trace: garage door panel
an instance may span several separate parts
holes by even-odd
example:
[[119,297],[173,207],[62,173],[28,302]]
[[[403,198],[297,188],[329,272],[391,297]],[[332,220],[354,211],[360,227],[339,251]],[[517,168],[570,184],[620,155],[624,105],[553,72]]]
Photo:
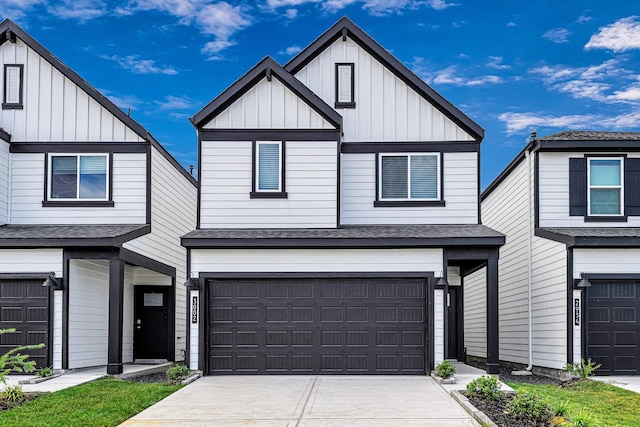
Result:
[[[425,317],[424,280],[375,279],[314,279],[284,280],[266,279],[262,280],[214,280],[209,283],[209,311],[210,315],[209,354],[209,373],[293,373],[372,374],[376,373],[421,374],[425,373]],[[237,297],[242,294],[258,297]]]

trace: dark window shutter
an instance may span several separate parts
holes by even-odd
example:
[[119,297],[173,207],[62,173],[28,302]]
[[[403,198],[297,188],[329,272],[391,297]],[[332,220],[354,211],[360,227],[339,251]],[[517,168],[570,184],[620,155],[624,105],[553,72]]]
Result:
[[625,214],[628,216],[640,216],[640,158],[627,158],[625,161],[625,172],[624,174],[625,180],[624,184],[625,188],[625,196],[624,200],[625,206]]
[[587,158],[569,158],[569,192],[570,216],[586,216],[587,212]]

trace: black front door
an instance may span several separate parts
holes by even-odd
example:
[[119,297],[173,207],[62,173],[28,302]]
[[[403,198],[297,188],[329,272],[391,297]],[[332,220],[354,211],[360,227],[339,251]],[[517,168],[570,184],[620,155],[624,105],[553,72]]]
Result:
[[459,289],[454,287],[449,287],[449,291],[447,301],[448,339],[448,349],[447,358],[452,359],[459,359],[459,341],[458,312]]
[[167,359],[168,352],[167,352],[169,336],[169,292],[171,288],[158,286],[135,286],[134,340],[134,359]]

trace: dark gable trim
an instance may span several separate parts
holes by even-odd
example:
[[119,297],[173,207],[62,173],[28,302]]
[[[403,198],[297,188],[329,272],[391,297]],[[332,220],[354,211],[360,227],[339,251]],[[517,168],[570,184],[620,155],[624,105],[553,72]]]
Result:
[[191,238],[182,237],[181,245],[188,248],[199,248],[220,249],[224,248],[245,249],[267,249],[288,248],[303,249],[326,248],[368,248],[372,249],[393,248],[438,247],[461,246],[500,246],[505,244],[505,237],[459,237],[437,238],[378,238],[356,239],[345,238],[327,239],[304,239],[286,238],[282,239],[264,238],[221,239]]
[[314,110],[333,125],[337,130],[341,130],[342,117],[308,88],[290,74],[268,55],[255,66],[191,118],[191,122],[197,129],[201,130],[202,126],[214,118],[246,93],[251,88],[264,78],[271,76],[276,78]]
[[199,129],[198,134],[200,141],[245,141],[269,139],[278,140],[303,141],[340,141],[340,131],[336,130],[274,129]]
[[149,139],[152,147],[156,148],[174,167],[177,171],[181,173],[191,184],[197,187],[198,183],[197,179],[190,174],[156,139],[151,135],[149,135]]
[[[355,97],[355,76],[354,63],[335,63],[335,108],[356,108]],[[338,102],[339,94],[339,73],[338,71],[341,66],[350,66],[351,89],[350,100],[349,102]]]
[[76,73],[63,63],[50,52],[17,25],[9,19],[5,19],[0,25],[0,34],[4,34],[8,31],[16,36],[75,84],[87,93],[101,105],[131,129],[143,139],[147,140],[148,135],[148,131],[95,89],[90,85]]
[[[145,215],[147,224],[151,224],[152,220],[152,154],[150,148],[146,154],[146,179],[145,192],[146,190],[145,199]],[[113,180],[110,180],[110,185],[112,185]]]
[[592,236],[576,237],[554,232],[544,228],[535,228],[535,234],[536,236],[566,244],[570,248],[617,248],[640,247],[640,237],[602,237]]
[[147,234],[151,232],[151,225],[143,225],[138,229],[122,235],[114,237],[94,238],[70,238],[66,239],[62,238],[52,239],[43,238],[35,239],[22,239],[0,238],[0,248],[68,248],[81,247],[85,248],[108,247],[119,247],[124,243]]
[[433,276],[433,272],[308,272],[303,272],[205,272],[200,274],[200,278],[218,280],[253,279],[292,279],[303,278],[326,279],[346,279],[369,278],[398,278],[427,279]]
[[[2,87],[3,94],[3,98],[2,109],[23,109],[24,75],[24,64],[5,64],[4,68],[3,89]],[[18,103],[7,103],[7,90],[6,92],[7,84],[7,68],[15,68],[16,66],[19,70],[19,99]]]
[[6,142],[11,142],[11,135],[6,131],[2,128],[0,128],[0,139],[5,141]]
[[176,277],[176,268],[150,258],[132,251],[124,248],[120,248],[119,253],[119,258],[129,264],[146,268],[147,269],[174,278]]
[[345,29],[348,36],[423,97],[433,104],[436,108],[469,133],[479,142],[484,138],[484,130],[477,124],[423,81],[361,29],[345,16],[336,23],[284,66],[287,71],[294,75],[342,36]]
[[414,141],[410,142],[342,142],[341,147],[341,153],[361,153],[408,152],[445,152],[449,153],[464,152],[479,152],[480,148],[480,144],[476,141],[453,141],[449,142],[445,141]]
[[12,142],[10,145],[10,153],[94,153],[98,152],[103,153],[145,153],[149,152],[149,145],[142,142],[110,142],[89,141],[85,142]]

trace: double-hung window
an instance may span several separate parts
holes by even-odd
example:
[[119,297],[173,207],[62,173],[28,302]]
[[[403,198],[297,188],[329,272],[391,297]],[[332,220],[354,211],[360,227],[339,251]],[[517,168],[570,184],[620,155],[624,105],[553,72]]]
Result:
[[253,190],[251,194],[251,198],[285,198],[286,194],[284,188],[284,141],[256,141],[254,151],[254,171]]
[[49,185],[48,192],[48,201],[109,201],[109,159],[107,154],[84,154],[80,155],[64,154],[51,154],[49,158],[48,168],[49,172],[48,181]]
[[588,215],[593,216],[619,216],[624,214],[623,210],[624,190],[623,186],[624,180],[623,174],[624,166],[622,158],[596,157],[588,158],[588,191],[587,195],[588,199]]
[[392,154],[385,153],[379,155],[379,189],[378,200],[392,202],[412,201],[419,202],[436,202],[441,200],[440,187],[440,157],[438,153]]

